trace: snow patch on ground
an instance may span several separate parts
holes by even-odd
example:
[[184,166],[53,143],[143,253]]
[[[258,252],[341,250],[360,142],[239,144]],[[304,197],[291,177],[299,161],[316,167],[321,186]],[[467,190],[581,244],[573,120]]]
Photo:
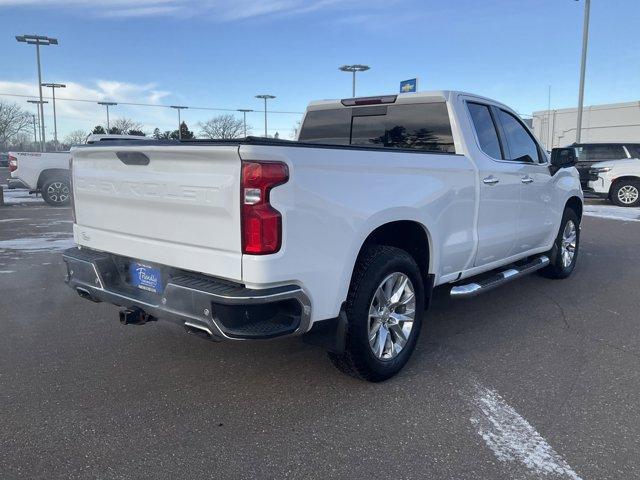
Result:
[[602,218],[625,221],[640,222],[640,208],[628,207],[620,207],[612,205],[584,205],[583,213],[587,216]]
[[28,190],[24,189],[8,190],[4,189],[4,202],[9,205],[14,204],[32,203],[36,203],[43,204],[44,200],[39,196],[34,195],[30,195]]
[[26,252],[52,252],[61,251],[73,247],[74,243],[73,238],[45,237],[30,237],[17,239],[13,239],[0,241],[0,251],[9,250],[16,250]]
[[11,270],[0,270],[0,274],[6,274],[15,273],[15,271]]
[[518,414],[495,390],[485,387],[475,381],[472,386],[471,400],[473,411],[471,422],[477,428],[477,432],[499,461],[504,462],[517,462],[523,465],[536,476],[576,480],[582,480],[559,453],[555,451],[527,420]]

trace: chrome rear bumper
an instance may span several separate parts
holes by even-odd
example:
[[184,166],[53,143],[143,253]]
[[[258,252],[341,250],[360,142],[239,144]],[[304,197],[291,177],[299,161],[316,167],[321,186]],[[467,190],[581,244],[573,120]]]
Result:
[[310,300],[301,287],[294,284],[260,289],[248,289],[243,285],[169,267],[159,266],[165,279],[165,287],[161,294],[144,291],[127,283],[127,265],[132,260],[107,253],[87,249],[73,248],[64,251],[63,258],[67,267],[66,283],[82,297],[97,302],[102,301],[130,309],[139,309],[152,316],[182,324],[190,332],[199,331],[214,340],[263,339],[303,334],[310,329],[311,307]]

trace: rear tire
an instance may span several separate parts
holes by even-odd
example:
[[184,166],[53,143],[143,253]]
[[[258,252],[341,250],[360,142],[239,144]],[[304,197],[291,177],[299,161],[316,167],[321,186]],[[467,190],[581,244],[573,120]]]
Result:
[[625,207],[636,207],[640,206],[640,182],[632,180],[621,180],[614,184],[611,190],[610,199],[615,205]]
[[54,177],[46,180],[41,189],[42,196],[46,203],[52,206],[60,207],[69,205],[71,200],[71,188],[70,179],[63,177]]
[[550,260],[550,264],[539,272],[548,278],[559,279],[564,279],[571,275],[575,267],[578,258],[580,237],[580,221],[573,209],[565,208],[558,235],[555,240],[553,248],[546,254]]
[[424,288],[421,273],[414,259],[405,251],[394,247],[373,245],[367,248],[360,256],[356,264],[346,304],[346,313],[348,321],[345,350],[343,354],[327,353],[333,364],[341,371],[357,378],[373,382],[384,381],[396,375],[406,364],[415,347],[421,328],[424,311]]

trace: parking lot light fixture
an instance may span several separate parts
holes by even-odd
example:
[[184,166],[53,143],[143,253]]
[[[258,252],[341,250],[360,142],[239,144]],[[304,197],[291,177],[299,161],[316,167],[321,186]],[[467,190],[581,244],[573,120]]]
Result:
[[178,114],[178,136],[179,140],[182,140],[181,123],[181,112],[180,114],[181,109],[187,109],[190,107],[186,106],[171,105],[170,108],[175,109],[177,110]]
[[66,88],[66,84],[50,83],[43,83],[42,86],[45,87],[50,87],[52,90],[52,103],[53,107],[54,129],[54,140],[57,151],[58,146],[57,129],[56,109],[55,94],[55,88]]
[[42,81],[40,55],[40,46],[58,45],[58,40],[55,38],[38,35],[19,35],[15,37],[18,42],[36,46],[37,67],[38,73],[38,80],[39,98],[40,102],[39,107],[39,115],[41,134],[41,149],[44,153],[46,149],[46,144],[44,130],[45,130],[44,123],[43,97],[42,92]]
[[276,98],[276,96],[267,94],[262,94],[260,95],[256,95],[255,99],[256,98],[265,100],[264,101],[264,137],[267,138],[268,136],[268,131],[267,124],[268,120],[267,115],[267,101]]
[[255,110],[249,109],[238,109],[238,111],[243,113],[243,118],[244,132],[244,136],[246,139],[247,135],[246,115],[248,112],[252,112]]
[[367,65],[355,64],[353,65],[344,65],[339,68],[340,71],[352,73],[352,97],[356,98],[356,72],[362,72],[366,71],[371,68]]
[[108,102],[105,101],[101,102],[96,102],[100,105],[106,106],[107,129],[107,133],[109,133],[110,127],[109,108],[111,106],[115,106],[118,104],[115,102]]

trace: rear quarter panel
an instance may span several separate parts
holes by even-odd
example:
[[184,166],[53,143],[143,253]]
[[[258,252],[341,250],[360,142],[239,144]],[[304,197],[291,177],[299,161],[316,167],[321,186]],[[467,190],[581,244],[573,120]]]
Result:
[[283,214],[283,241],[281,251],[266,257],[243,255],[243,279],[249,286],[275,282],[297,282],[306,289],[311,298],[313,310],[313,321],[335,317],[346,297],[354,265],[361,246],[370,233],[381,225],[398,220],[413,220],[423,225],[430,239],[431,257],[430,271],[438,276],[462,270],[469,260],[474,244],[473,230],[475,211],[476,173],[471,161],[462,155],[323,148],[285,147],[265,147],[245,145],[239,148],[242,160],[283,161],[289,165],[290,181],[271,192],[271,204]]

